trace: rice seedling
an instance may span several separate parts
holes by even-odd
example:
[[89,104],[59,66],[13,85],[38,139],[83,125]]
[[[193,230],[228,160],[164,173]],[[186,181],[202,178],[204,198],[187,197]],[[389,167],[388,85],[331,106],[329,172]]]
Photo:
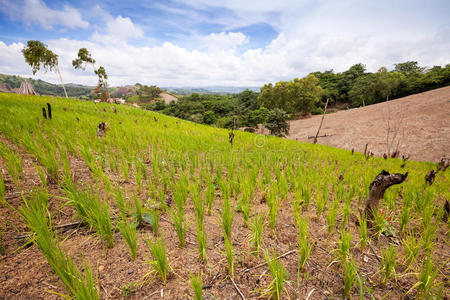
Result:
[[0,203],[4,205],[7,204],[5,197],[5,195],[6,191],[4,182],[3,178],[0,173]]
[[119,213],[122,219],[126,218],[128,213],[127,210],[125,200],[122,193],[121,189],[119,185],[118,184],[114,190],[114,196],[117,207],[119,209]]
[[265,257],[267,264],[269,267],[270,273],[272,280],[268,285],[265,290],[266,290],[265,294],[268,295],[270,299],[275,299],[277,300],[282,298],[282,294],[284,289],[284,286],[289,277],[290,276],[288,272],[281,263],[280,259],[277,256],[276,251],[271,255],[265,250]]
[[136,259],[137,255],[137,246],[138,248],[137,239],[137,231],[136,224],[134,223],[130,223],[126,220],[124,220],[118,224],[119,229],[125,241],[129,251],[132,259]]
[[203,288],[202,273],[200,273],[197,275],[191,274],[190,279],[190,283],[194,293],[194,300],[202,300],[203,298],[202,294]]
[[412,233],[408,233],[402,241],[403,246],[405,254],[405,264],[408,269],[414,261],[415,262],[419,254],[420,248],[420,244],[416,239]]
[[328,191],[327,189],[323,189],[325,190],[321,193],[316,193],[316,213],[318,219],[324,210],[328,200]]
[[227,261],[228,269],[228,273],[233,279],[234,277],[234,255],[231,242],[228,237],[229,236],[224,235],[225,251]]
[[231,229],[234,217],[234,214],[232,209],[231,206],[229,197],[226,194],[222,200],[222,205],[221,222],[221,226],[224,233],[228,238],[231,238]]
[[422,249],[426,252],[427,252],[433,249],[435,244],[436,232],[438,224],[438,222],[437,222],[434,224],[429,226],[423,231],[422,238]]
[[[440,282],[435,283],[436,278],[440,270],[445,264],[448,260],[441,266],[439,267],[434,263],[431,255],[429,254],[424,260],[420,271],[417,275],[419,281],[407,292],[409,293],[416,289],[417,289],[417,299],[433,299],[433,291],[443,284]],[[438,294],[441,293],[438,289]]]
[[360,237],[360,244],[361,250],[364,250],[368,244],[368,236],[367,223],[367,219],[365,216],[361,216],[359,217],[358,217]]
[[298,270],[299,272],[303,270],[310,255],[312,250],[313,246],[310,241],[309,228],[309,220],[297,214],[296,218],[296,222],[298,230],[297,238],[298,240]]
[[343,266],[343,270],[344,292],[344,296],[349,299],[350,294],[354,287],[355,286],[358,273],[357,266],[354,261],[353,256],[350,256],[350,259],[345,261]]
[[58,242],[56,234],[51,230],[52,224],[51,219],[47,217],[47,195],[41,191],[39,191],[33,195],[31,199],[27,199],[23,196],[24,204],[20,208],[20,212],[24,218],[28,228],[35,233],[30,238],[33,243],[36,244],[62,282],[69,292],[71,296],[65,295],[59,295],[65,298],[86,299],[100,299],[100,295],[98,287],[90,265],[85,260],[83,264],[84,275],[74,263],[70,254],[63,251]]
[[88,226],[93,227],[97,234],[106,242],[108,247],[111,248],[114,246],[112,227],[108,204],[104,201],[102,201],[98,198],[98,194],[93,192],[92,190],[88,192],[86,191],[77,189],[71,179],[66,178],[65,182],[64,189],[69,198],[68,204],[75,208],[76,211],[79,216]]
[[167,282],[167,278],[169,271],[169,263],[166,254],[166,246],[162,235],[157,238],[154,243],[148,236],[145,242],[150,250],[152,258],[148,262],[153,268],[153,270],[146,274],[146,278],[153,273],[156,273],[160,278],[164,286]]
[[381,257],[382,275],[382,283],[385,284],[395,272],[396,261],[397,257],[397,251],[395,247],[391,244],[390,243],[389,249],[384,249],[383,248]]
[[264,219],[262,215],[258,213],[255,213],[255,215],[252,220],[252,224],[251,229],[252,230],[251,237],[251,242],[252,248],[256,251],[256,255],[259,259],[259,255],[262,244],[262,236],[264,225]]
[[184,214],[184,210],[182,210],[174,208],[171,211],[173,225],[177,235],[179,247],[183,247],[185,246],[187,230],[187,225]]
[[348,257],[351,245],[351,241],[352,237],[351,232],[346,232],[345,230],[341,230],[340,240],[338,242],[337,256],[341,264],[341,266],[343,266]]
[[[328,224],[328,234],[331,235],[335,229],[336,217],[339,206],[339,202],[335,199],[332,204],[331,208],[328,209],[328,214],[327,212],[326,217]],[[343,228],[345,227],[344,225]]]

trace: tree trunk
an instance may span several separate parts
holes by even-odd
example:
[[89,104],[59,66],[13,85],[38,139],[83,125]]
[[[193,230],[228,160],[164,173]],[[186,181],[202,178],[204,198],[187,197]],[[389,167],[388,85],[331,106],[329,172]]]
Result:
[[366,207],[364,212],[369,221],[374,219],[373,211],[377,209],[380,201],[384,196],[386,189],[393,185],[402,183],[408,176],[408,171],[404,174],[397,173],[391,174],[384,170],[378,175],[377,175],[370,185],[369,190],[369,196],[367,200]]
[[59,68],[60,67],[56,66],[56,70],[57,72],[61,83],[65,94],[65,97],[68,98],[68,96],[63,82],[62,77],[60,73]]

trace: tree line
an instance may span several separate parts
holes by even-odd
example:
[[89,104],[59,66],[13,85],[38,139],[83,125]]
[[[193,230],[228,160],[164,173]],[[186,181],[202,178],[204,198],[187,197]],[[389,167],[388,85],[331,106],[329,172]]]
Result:
[[161,112],[165,114],[196,122],[230,129],[246,127],[246,130],[253,131],[259,124],[263,124],[275,135],[283,135],[289,133],[289,125],[285,120],[321,113],[327,98],[331,106],[350,107],[358,107],[377,103],[445,86],[450,85],[450,63],[444,67],[436,66],[431,68],[421,67],[415,60],[396,64],[390,72],[383,66],[376,72],[367,72],[365,65],[360,63],[352,66],[346,71],[336,73],[332,70],[311,73],[303,78],[295,78],[290,81],[280,81],[274,84],[270,83],[264,85],[258,93],[248,90],[237,94],[223,95],[216,95],[192,93],[188,96],[181,97],[177,103],[166,104],[162,101],[153,102],[144,106],[148,109]]

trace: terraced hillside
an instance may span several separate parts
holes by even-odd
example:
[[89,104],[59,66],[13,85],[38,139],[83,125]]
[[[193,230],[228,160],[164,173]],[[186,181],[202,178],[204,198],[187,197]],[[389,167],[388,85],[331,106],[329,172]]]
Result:
[[[449,222],[445,220],[444,202],[450,199],[450,177],[448,169],[437,173],[431,185],[425,183],[425,176],[437,164],[393,159],[366,158],[361,153],[237,131],[231,146],[227,131],[197,124],[130,107],[57,98],[0,94],[0,204],[0,299],[56,299],[63,295],[79,299],[156,299],[186,299],[202,293],[204,299],[278,298],[283,299],[333,299],[348,297],[405,299],[426,298],[432,295],[449,297]],[[362,215],[371,183],[383,169],[393,173],[408,173],[405,181],[388,188],[371,223]],[[48,118],[48,101],[51,105],[52,119]],[[43,118],[42,108],[46,109],[47,120]]]

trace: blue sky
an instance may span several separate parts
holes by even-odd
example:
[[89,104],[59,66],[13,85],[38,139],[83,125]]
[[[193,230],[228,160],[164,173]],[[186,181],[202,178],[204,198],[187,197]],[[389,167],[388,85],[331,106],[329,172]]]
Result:
[[[29,39],[44,41],[58,55],[61,72],[65,81],[87,84],[96,84],[92,70],[81,71],[71,68],[71,61],[81,46],[89,49],[98,63],[106,68],[112,85],[131,84],[138,82],[163,86],[205,86],[209,85],[258,86],[265,83],[302,77],[313,71],[332,69],[342,72],[355,63],[364,63],[369,71],[375,71],[382,66],[392,69],[393,63],[414,60],[425,66],[450,64],[450,1],[386,1],[327,0],[245,1],[194,0],[180,1],[96,1],[0,0],[0,73],[32,76],[31,69],[25,63],[20,51]],[[56,73],[37,73],[33,77],[57,83]]]

